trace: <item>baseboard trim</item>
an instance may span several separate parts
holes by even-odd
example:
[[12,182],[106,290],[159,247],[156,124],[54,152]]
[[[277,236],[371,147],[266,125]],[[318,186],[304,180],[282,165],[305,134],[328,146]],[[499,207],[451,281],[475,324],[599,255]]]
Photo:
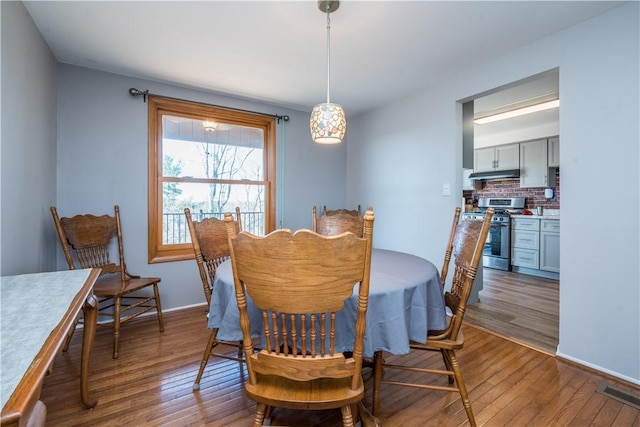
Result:
[[621,382],[627,385],[634,387],[640,386],[640,380],[632,378],[599,366],[574,357],[558,352],[556,355],[557,358],[567,363],[590,371],[606,377],[614,381]]
[[547,355],[554,357],[557,355],[551,352],[534,346],[530,344],[512,337],[499,333],[481,326],[465,321],[464,324],[472,327],[482,331],[515,343]]

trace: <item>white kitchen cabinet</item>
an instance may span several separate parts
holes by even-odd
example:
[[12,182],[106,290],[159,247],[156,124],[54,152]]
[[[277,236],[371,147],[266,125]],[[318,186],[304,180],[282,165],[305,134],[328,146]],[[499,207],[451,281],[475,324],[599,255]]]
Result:
[[522,267],[532,269],[539,269],[539,228],[540,220],[536,218],[513,218],[512,223],[512,233],[511,266]]
[[548,139],[548,167],[559,167],[559,137],[553,137]]
[[534,231],[538,232],[540,228],[540,221],[538,218],[534,218],[522,216],[523,217],[516,217],[512,218],[512,225],[513,225],[512,229],[515,230]]
[[548,148],[547,139],[540,139],[531,141],[525,142],[519,144],[520,165],[520,188],[540,187],[544,187],[548,185]]
[[527,249],[538,251],[539,249],[539,231],[514,230],[513,237],[513,247]]
[[512,260],[511,262],[512,266],[529,268],[530,269],[538,269],[539,265],[539,251],[535,250],[531,250],[519,248],[513,248],[512,253]]
[[482,184],[480,181],[474,180],[469,179],[469,175],[475,171],[472,169],[463,169],[462,188],[462,190],[477,190],[482,188]]
[[513,272],[528,274],[555,279],[559,279],[559,249],[560,224],[559,219],[547,219],[539,217],[532,217],[516,216],[512,218],[511,264]]
[[540,269],[542,270],[560,273],[560,220],[552,220],[542,219],[540,222]]
[[474,172],[481,172],[501,170],[516,169],[520,169],[520,155],[519,144],[516,143],[483,148],[474,150]]

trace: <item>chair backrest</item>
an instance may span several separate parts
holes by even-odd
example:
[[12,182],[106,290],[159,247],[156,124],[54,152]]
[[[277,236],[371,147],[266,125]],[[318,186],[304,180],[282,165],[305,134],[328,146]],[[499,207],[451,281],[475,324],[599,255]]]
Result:
[[[237,302],[239,308],[244,350],[247,355],[247,367],[251,384],[257,384],[257,374],[275,375],[298,381],[307,381],[319,378],[350,378],[352,390],[357,388],[361,380],[362,355],[364,343],[365,319],[368,300],[374,214],[370,209],[364,216],[364,238],[348,233],[334,237],[323,236],[308,230],[300,230],[294,233],[286,229],[277,230],[264,237],[258,237],[246,232],[236,233],[231,215],[225,215],[230,244],[232,265]],[[254,353],[247,303],[247,293],[262,314],[264,345],[258,353]],[[346,322],[354,335],[353,354],[349,357],[335,350],[335,332],[338,322]],[[350,316],[337,315],[359,282],[356,323]]]
[[[128,275],[124,258],[119,206],[114,206],[115,216],[105,215],[97,216],[90,214],[84,214],[60,218],[54,205],[50,208],[60,243],[70,270],[76,269],[76,260],[80,268],[101,268],[101,275],[120,273],[122,281],[126,279]],[[113,260],[110,252],[114,238],[117,242],[118,254],[117,261]]]
[[464,220],[460,222],[454,222],[455,230],[452,230],[453,239],[451,243],[452,251],[451,255],[454,265],[453,275],[450,290],[445,292],[445,304],[451,311],[452,317],[447,328],[441,335],[432,337],[432,339],[443,338],[456,339],[463,321],[467,303],[482,257],[483,248],[490,229],[490,223],[494,213],[493,209],[487,209],[484,220]]
[[[213,217],[204,218],[199,221],[194,221],[189,208],[184,209],[195,257],[199,271],[206,300],[209,306],[211,302],[211,295],[217,267],[223,262],[229,258],[230,253],[226,228],[224,220]],[[240,209],[236,206],[234,224],[238,233],[242,230]]]
[[317,233],[327,236],[337,235],[344,232],[351,232],[359,237],[363,237],[364,218],[361,214],[361,207],[359,204],[357,210],[349,210],[343,209],[331,210],[327,210],[326,206],[323,207],[322,215],[318,218],[316,205],[313,205],[313,225],[312,230]]
[[448,269],[450,262],[453,249],[453,245],[456,231],[459,221],[461,212],[461,208],[457,207],[455,210],[453,221],[450,233],[449,239],[445,253],[443,264],[441,271],[441,283],[443,287],[445,286]]

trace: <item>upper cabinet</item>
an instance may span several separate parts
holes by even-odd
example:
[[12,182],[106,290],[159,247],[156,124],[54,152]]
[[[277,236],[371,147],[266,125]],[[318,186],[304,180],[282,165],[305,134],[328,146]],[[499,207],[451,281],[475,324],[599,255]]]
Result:
[[520,157],[519,144],[506,144],[508,145],[503,145],[478,149],[474,150],[474,172],[481,172],[501,170],[516,169],[520,168]]
[[548,139],[548,167],[559,167],[559,137],[553,137]]
[[547,139],[540,139],[531,141],[525,142],[519,144],[520,166],[520,188],[539,187],[544,187],[548,185],[548,150]]
[[462,190],[478,190],[482,188],[482,183],[479,181],[477,181],[469,179],[469,175],[475,171],[472,169],[463,169],[462,186]]

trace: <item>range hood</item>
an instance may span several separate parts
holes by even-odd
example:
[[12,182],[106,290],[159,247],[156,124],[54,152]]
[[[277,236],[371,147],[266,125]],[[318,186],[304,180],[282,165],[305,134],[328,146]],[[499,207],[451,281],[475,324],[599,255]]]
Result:
[[473,180],[493,180],[497,179],[520,178],[520,169],[511,169],[509,170],[495,171],[479,172],[475,172],[470,174],[468,179]]

